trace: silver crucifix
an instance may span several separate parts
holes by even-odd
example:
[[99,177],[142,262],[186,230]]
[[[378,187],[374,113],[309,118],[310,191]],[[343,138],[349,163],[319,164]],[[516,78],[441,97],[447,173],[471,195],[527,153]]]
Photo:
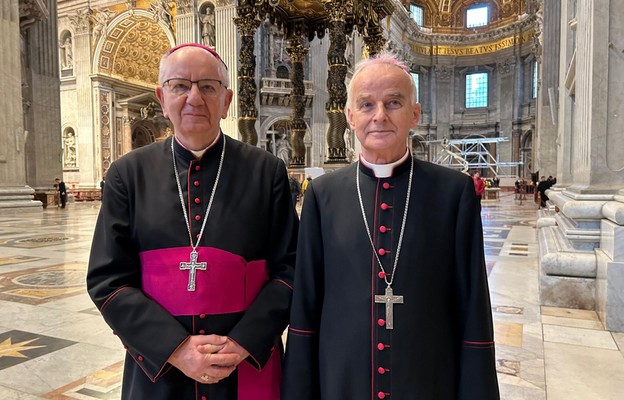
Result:
[[187,291],[195,291],[196,284],[195,283],[196,274],[196,270],[206,270],[207,264],[206,262],[197,262],[198,254],[196,250],[193,250],[190,254],[190,262],[182,262],[178,265],[180,265],[180,270],[190,270]]
[[385,295],[375,295],[375,303],[385,304],[386,312],[386,329],[393,329],[393,304],[403,304],[403,296],[393,295],[393,291],[391,287],[387,286],[385,290]]

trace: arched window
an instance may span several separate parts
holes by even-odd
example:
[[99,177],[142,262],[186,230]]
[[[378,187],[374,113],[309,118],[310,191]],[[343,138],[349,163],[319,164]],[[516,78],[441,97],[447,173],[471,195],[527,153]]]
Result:
[[276,77],[282,79],[289,79],[289,71],[287,67],[283,65],[281,65],[277,67],[276,72]]

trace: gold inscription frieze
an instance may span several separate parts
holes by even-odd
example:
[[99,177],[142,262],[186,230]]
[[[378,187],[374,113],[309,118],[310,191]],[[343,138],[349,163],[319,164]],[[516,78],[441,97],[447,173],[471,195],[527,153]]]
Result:
[[494,53],[514,46],[518,46],[531,41],[536,33],[533,30],[517,35],[512,36],[493,42],[470,46],[442,46],[438,45],[430,46],[425,46],[419,43],[411,42],[410,47],[413,53],[423,55],[455,56],[455,57],[480,55],[485,54]]

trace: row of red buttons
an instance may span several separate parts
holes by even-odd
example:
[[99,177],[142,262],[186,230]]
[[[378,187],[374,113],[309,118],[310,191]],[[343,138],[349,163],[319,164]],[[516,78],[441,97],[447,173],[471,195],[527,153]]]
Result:
[[[384,399],[391,394],[381,391],[376,394],[379,399]],[[382,351],[389,346],[380,342],[377,345],[377,350]],[[383,367],[378,367],[377,372],[382,375],[386,373],[386,372],[390,370]],[[381,203],[380,208],[385,211],[393,207],[385,203]],[[383,225],[379,227],[379,231],[383,234],[391,229]],[[382,248],[378,250],[378,254],[382,256],[386,254],[390,253],[390,251]],[[381,270],[378,274],[379,279],[385,279],[386,273]],[[377,322],[379,326],[385,326],[385,320],[379,318]],[[391,188],[391,186],[388,182],[384,182],[382,186],[386,190]]]

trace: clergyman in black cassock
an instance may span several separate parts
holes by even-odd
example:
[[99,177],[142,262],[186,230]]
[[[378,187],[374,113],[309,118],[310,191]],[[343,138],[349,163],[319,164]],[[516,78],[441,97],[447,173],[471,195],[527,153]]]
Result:
[[220,58],[209,48],[189,43],[170,50],[161,75],[174,81],[157,89],[164,114],[174,123],[175,136],[133,151],[113,163],[107,173],[106,192],[95,230],[87,280],[89,294],[126,349],[122,391],[122,399],[214,400],[279,400],[282,350],[281,334],[288,324],[298,220],[290,199],[286,168],[279,159],[260,149],[225,136],[217,124],[226,114],[231,97]]
[[337,171],[315,178],[307,187],[299,232],[293,301],[287,342],[282,400],[499,400],[495,363],[492,319],[484,258],[482,228],[477,198],[472,180],[462,173],[413,158],[405,145],[409,129],[417,125],[420,110],[409,71],[392,56],[385,54],[357,66],[349,87],[348,119],[363,147],[359,162]]

